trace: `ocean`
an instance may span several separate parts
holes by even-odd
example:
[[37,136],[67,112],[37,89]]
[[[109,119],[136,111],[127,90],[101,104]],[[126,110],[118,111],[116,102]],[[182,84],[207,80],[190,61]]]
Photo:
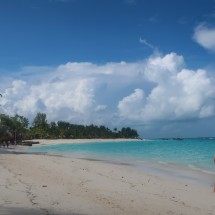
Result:
[[[33,152],[38,152],[58,155],[73,156],[81,158],[86,158],[97,159],[109,162],[127,163],[131,163],[131,164],[148,171],[154,171],[167,172],[173,175],[177,175],[179,171],[174,171],[175,167],[178,169],[189,170],[200,172],[204,174],[213,175],[215,181],[215,165],[213,161],[213,158],[215,154],[215,138],[190,138],[181,140],[175,139],[169,139],[165,140],[161,139],[137,141],[109,142],[98,142],[74,144],[63,144],[40,146],[33,147],[28,151]],[[184,171],[181,176],[185,175]]]

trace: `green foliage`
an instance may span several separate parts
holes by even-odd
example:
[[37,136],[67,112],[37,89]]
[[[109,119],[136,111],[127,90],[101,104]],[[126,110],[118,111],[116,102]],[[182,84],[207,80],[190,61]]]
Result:
[[31,129],[31,134],[33,138],[37,138],[39,139],[43,138],[47,138],[49,137],[48,132],[49,134],[48,130],[49,132],[49,126],[46,118],[46,114],[44,113],[37,113],[37,114],[33,121]]
[[28,119],[22,116],[16,114],[14,117],[12,117],[2,114],[0,116],[0,139],[4,138],[8,139],[13,138],[16,133],[17,140],[27,139],[31,138],[32,139],[51,138],[49,139],[68,138],[80,139],[87,138],[138,138],[138,134],[137,131],[128,127],[120,130],[114,128],[112,132],[108,127],[102,126],[92,125],[94,124],[84,126],[84,125],[71,124],[71,123],[63,121],[53,122],[48,123],[47,118],[45,113],[38,113],[35,117],[33,121],[32,125],[29,129],[29,123]]
[[0,116],[0,141],[12,139],[13,138],[13,134],[12,131],[14,127],[13,121],[11,120],[9,116],[2,114]]
[[29,131],[28,127],[29,123],[28,119],[24,117],[17,114],[13,117],[11,117],[12,122],[13,120],[14,125],[13,129],[14,133],[15,136],[16,134],[16,140],[17,138],[21,140],[22,138],[26,138],[25,139],[29,137]]
[[29,133],[28,126],[28,119],[22,116],[16,115],[13,117],[8,116],[3,114],[1,114],[0,117],[0,139],[14,140],[15,136],[15,134],[18,139],[27,138]]
[[36,117],[34,119],[32,124],[34,128],[37,128],[44,129],[44,130],[48,128],[48,122],[47,124],[46,114],[44,113],[37,113]]
[[125,128],[122,128],[120,132],[120,136],[124,138],[135,138],[139,136],[136,130],[132,129],[129,127]]
[[60,132],[56,123],[57,122],[51,122],[49,126],[49,134],[52,139],[56,139],[60,137]]
[[16,127],[20,127],[24,129],[27,129],[29,124],[29,123],[28,119],[24,117],[17,114],[16,113],[15,117],[13,117],[14,120],[16,124]]

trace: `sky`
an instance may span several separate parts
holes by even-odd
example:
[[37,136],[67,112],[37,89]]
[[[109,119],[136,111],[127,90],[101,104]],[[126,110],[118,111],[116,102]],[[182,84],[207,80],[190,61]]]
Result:
[[0,113],[12,116],[16,114],[23,115],[32,121],[38,112],[46,113],[48,122],[62,120],[76,124],[90,124],[103,125],[113,128],[131,127],[137,130],[141,137],[188,137],[215,136],[215,0],[209,0],[112,0],[0,0],[0,91],[3,96],[0,101]]

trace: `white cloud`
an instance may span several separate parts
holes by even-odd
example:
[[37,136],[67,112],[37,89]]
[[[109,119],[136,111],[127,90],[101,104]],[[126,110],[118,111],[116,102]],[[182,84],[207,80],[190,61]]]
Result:
[[[59,118],[71,120],[75,114],[79,115],[83,114],[83,117],[88,110],[90,110],[93,104],[94,100],[93,90],[92,86],[93,80],[87,79],[77,79],[73,80],[69,79],[68,80],[64,79],[54,83],[50,82],[46,82],[35,84],[31,86],[26,83],[22,81],[14,81],[11,88],[7,89],[4,94],[2,105],[3,111],[9,114],[18,112],[20,114],[30,116],[30,118],[38,112],[40,111],[48,113],[49,119],[55,119]],[[17,88],[17,82],[20,84]]]
[[206,49],[213,51],[215,51],[215,28],[210,28],[208,27],[204,24],[200,24],[195,28],[194,35],[193,37],[196,42]]
[[208,75],[206,71],[202,70],[193,71],[191,70],[183,69],[183,58],[173,53],[171,53],[162,58],[160,57],[150,58],[145,65],[145,77],[150,81],[156,82],[157,86],[152,89],[148,96],[144,96],[144,92],[140,89],[136,89],[135,92],[130,95],[123,98],[118,104],[119,114],[123,117],[131,120],[142,121],[165,121],[182,120],[197,119],[212,116],[214,115],[215,103],[214,104],[215,93],[215,89],[213,80]]
[[95,111],[102,111],[106,109],[108,107],[105,105],[98,105],[95,109]]
[[[26,76],[28,68],[24,68],[24,76],[25,80],[15,80],[4,90],[0,108],[2,112],[11,115],[17,113],[28,117],[32,119],[37,112],[46,112],[49,120],[66,120],[81,123],[102,123],[101,115],[98,119],[98,114],[108,115],[107,117],[111,122],[111,118],[114,113],[106,108],[111,104],[110,98],[115,97],[114,93],[118,93],[117,91],[126,92],[126,89],[129,83],[136,83],[135,79],[139,81],[141,63],[128,63],[124,62],[116,63],[109,63],[102,65],[98,65],[86,62],[82,63],[73,62],[58,66],[57,68],[49,68],[45,74],[41,73],[44,68],[34,67],[30,67],[29,69],[31,76],[29,81]],[[36,76],[35,80],[32,76]]]
[[144,91],[141,89],[135,89],[134,93],[130,94],[130,95],[123,98],[122,101],[119,102],[118,107],[120,111],[120,116],[122,116],[122,117],[134,120],[140,120],[138,119],[142,118],[142,113],[141,109],[143,108],[145,104],[145,100]]
[[29,68],[31,76],[26,75],[28,68],[24,68],[24,76],[18,80],[13,80],[9,86],[5,87],[2,93],[0,111],[4,113],[12,115],[16,113],[23,115],[31,119],[35,116],[37,112],[46,112],[49,120],[66,120],[74,123],[116,125],[126,121],[128,124],[137,123],[143,124],[148,122],[197,119],[209,117],[214,115],[215,106],[214,97],[215,93],[214,82],[206,71],[202,70],[193,71],[184,68],[184,58],[174,53],[171,53],[164,56],[153,56],[144,61],[130,63],[122,62],[116,63],[112,62],[101,65],[85,62],[81,63],[71,62],[61,65],[56,68],[47,68],[45,75],[41,71],[45,68],[35,67]]
[[145,45],[153,50],[156,48],[152,45],[153,44],[148,43],[145,39],[140,37],[139,41],[140,43]]
[[174,53],[171,53],[163,57],[159,56],[152,57],[148,59],[147,63],[146,63],[144,72],[146,79],[150,80],[149,81],[162,83],[166,84],[166,81],[167,83],[169,77],[174,76],[180,69],[183,65],[184,64],[184,60],[182,56],[179,56]]

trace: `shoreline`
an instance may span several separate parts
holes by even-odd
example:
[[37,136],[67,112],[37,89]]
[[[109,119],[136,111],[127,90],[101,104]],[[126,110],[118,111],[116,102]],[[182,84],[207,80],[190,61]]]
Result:
[[[38,146],[41,145],[48,145],[65,144],[77,144],[84,143],[101,142],[115,142],[132,141],[144,141],[144,139],[139,139],[123,138],[114,138],[116,139],[110,138],[112,139],[34,139],[31,141],[39,142]],[[35,144],[34,146],[36,146]]]
[[[213,185],[215,180],[215,172],[211,172],[205,171],[201,169],[191,168],[188,166],[183,166],[179,164],[162,163],[145,160],[135,160],[127,158],[109,157],[110,156],[104,157],[100,155],[96,155],[77,153],[73,154],[57,153],[55,152],[51,153],[35,151],[30,151],[26,150],[27,146],[16,146],[15,148],[11,148],[3,150],[0,149],[0,154],[11,154],[28,155],[28,154],[37,156],[38,155],[67,158],[74,159],[99,162],[104,163],[115,165],[121,165],[130,166],[144,173],[164,177],[164,178],[187,182],[185,181],[191,182],[202,185],[207,187]],[[41,146],[54,145],[59,144],[57,139],[55,143],[46,142],[46,140],[43,140],[47,143]],[[68,142],[68,144],[74,144],[85,143],[86,139],[79,142]],[[38,147],[38,144],[32,147]],[[98,142],[102,142],[99,139]],[[107,142],[105,139],[103,142]],[[66,142],[61,144],[67,144]]]
[[[20,148],[15,149],[11,151],[25,152],[23,153],[39,154],[65,157],[69,157],[77,159],[92,160],[106,163],[122,165],[129,165],[147,173],[156,175],[164,177],[172,178],[174,180],[178,180],[191,181],[198,184],[209,186],[214,184],[215,180],[215,172],[207,170],[195,168],[191,168],[189,165],[175,164],[166,163],[160,162],[156,162],[145,160],[135,160],[127,158],[109,157],[102,157],[102,155],[95,155],[78,153],[72,154],[68,154],[52,152],[50,153],[42,152],[26,151],[26,146],[19,146]],[[119,138],[114,139],[34,139],[31,141],[40,142],[40,144],[31,145],[35,148],[41,146],[48,146],[62,144],[79,144],[111,142],[115,142],[138,141],[146,141],[146,139],[137,139]]]
[[[93,159],[89,157],[57,156],[57,155],[26,153],[21,149],[26,148],[21,146],[11,150],[1,150],[0,157],[0,180],[1,184],[0,189],[0,215],[8,214],[25,215],[31,214],[35,215],[44,214],[81,215],[128,215],[132,214],[143,215],[156,215],[160,214],[181,215],[210,215],[215,214],[215,194],[211,185],[197,182],[186,177],[192,171],[184,172],[185,179],[176,174],[175,176],[160,174],[156,174],[152,169],[156,170],[157,166],[143,161],[145,169],[137,168],[124,160],[108,162],[104,159]],[[61,140],[40,140],[42,144],[58,144]],[[78,141],[73,139],[72,143],[87,143],[83,139]],[[113,141],[109,139],[102,139],[102,141]],[[180,169],[175,168],[175,174]],[[72,140],[66,140],[69,144]],[[102,142],[98,138],[97,142]],[[131,141],[127,139],[121,141]],[[168,170],[164,167],[164,171]],[[197,174],[195,177],[201,176]]]
[[[149,169],[152,167],[152,169],[158,169],[158,171],[153,171],[154,173],[157,172],[165,172],[167,168],[167,170],[172,174],[177,175],[177,173],[175,173],[175,168],[183,172],[182,176],[186,174],[184,173],[189,171],[195,174],[200,173],[202,179],[206,175],[210,176],[210,178],[215,176],[215,172],[214,172],[210,170],[200,169],[196,167],[190,167],[193,165],[172,164],[158,161],[155,163],[152,161],[142,160],[141,159],[139,163],[136,159],[135,161],[128,158],[123,158],[117,159],[119,158],[113,157],[107,157],[106,161],[111,163],[113,158],[113,162],[117,162],[120,163],[120,160],[131,163],[134,165],[134,162],[141,167],[141,162],[142,164],[146,164],[147,162],[146,168],[142,167],[142,169]],[[42,146],[52,145],[65,144],[82,144],[104,142],[116,142],[137,141],[146,141],[146,139],[139,139],[121,138],[117,138],[115,139],[35,139],[32,141],[39,142],[41,143],[39,144],[33,145],[33,147]],[[103,160],[104,158],[98,155],[92,155],[76,154],[71,155],[75,158],[79,158],[94,159]],[[55,153],[51,153],[49,154],[55,155]],[[59,154],[63,156],[65,155],[61,154]]]
[[[77,159],[92,160],[108,163],[117,164],[126,164],[134,167],[139,169],[140,171],[144,171],[152,174],[166,177],[170,177],[173,179],[179,179],[188,180],[206,185],[206,186],[214,184],[215,178],[215,172],[209,170],[201,169],[194,167],[189,166],[191,165],[174,164],[156,161],[142,160],[138,160],[120,157],[121,158],[115,157],[111,157],[107,156],[103,157],[102,155],[94,154],[95,155],[89,154],[84,154],[80,153],[68,154],[54,152],[46,153],[47,152],[28,151],[28,146],[22,146],[18,145],[7,150],[12,152],[24,154],[28,153],[32,154],[49,155],[54,156],[69,157]],[[39,144],[33,144],[32,147],[35,148],[42,146],[49,146],[63,144],[79,144],[96,143],[115,142],[138,141],[145,141],[148,139],[133,139],[127,138],[103,139],[97,138],[95,139],[32,139],[31,141],[35,142],[39,142]],[[0,154],[3,152],[0,150]]]
[[[26,146],[19,146],[15,148],[11,148],[3,150],[2,151],[0,147],[0,154],[16,154],[23,155],[21,154],[41,155],[57,157],[70,158],[84,160],[89,161],[93,161],[116,165],[120,165],[131,166],[139,171],[141,171],[148,174],[152,174],[156,176],[166,177],[166,178],[174,180],[193,182],[197,184],[203,185],[207,187],[213,185],[215,181],[215,172],[194,168],[178,164],[173,164],[156,162],[145,160],[132,160],[128,158],[106,157],[96,155],[76,154],[71,154],[51,153],[35,151],[26,151]],[[42,145],[45,146],[49,145],[49,143]],[[39,145],[35,145],[36,148]],[[80,143],[85,143],[84,141]],[[54,145],[56,144],[51,144]]]

